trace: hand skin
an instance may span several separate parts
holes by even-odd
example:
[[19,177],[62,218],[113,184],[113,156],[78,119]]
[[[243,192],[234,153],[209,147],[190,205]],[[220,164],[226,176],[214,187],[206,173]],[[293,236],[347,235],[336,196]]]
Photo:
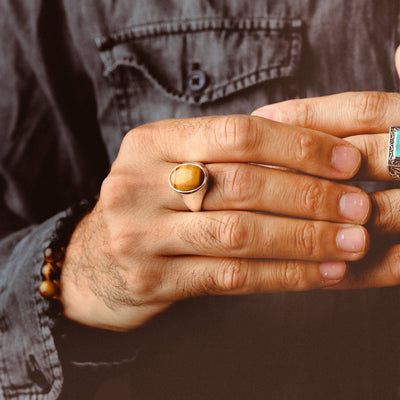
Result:
[[[122,143],[119,154],[102,186],[97,206],[77,225],[67,249],[61,277],[61,299],[66,317],[89,326],[122,331],[138,327],[175,302],[191,296],[304,290],[328,287],[341,281],[346,274],[348,261],[360,260],[366,253],[369,243],[368,233],[362,226],[369,218],[371,207],[369,197],[361,189],[331,181],[351,179],[357,172],[361,163],[361,153],[351,144],[334,136],[299,127],[295,128],[258,117],[234,115],[178,120],[165,120],[138,127],[127,134]],[[201,212],[188,212],[181,196],[171,190],[168,184],[168,174],[179,162],[205,162],[212,178]],[[249,163],[276,165],[284,168],[274,169]]]
[[[386,164],[387,159],[389,131],[390,126],[400,126],[400,94],[396,93],[368,92],[352,92],[318,98],[292,100],[260,108],[252,114],[293,125],[321,131],[343,138],[354,145],[361,151],[363,160],[362,165],[355,178],[357,180],[392,181]],[[349,289],[375,287],[394,286],[400,284],[400,246],[396,244],[400,230],[400,188],[376,192],[371,194],[372,206],[372,215],[367,227],[371,235],[371,250],[366,258],[359,262],[350,265],[348,274],[342,282],[330,289]],[[397,72],[400,77],[400,47],[397,48],[395,59]]]

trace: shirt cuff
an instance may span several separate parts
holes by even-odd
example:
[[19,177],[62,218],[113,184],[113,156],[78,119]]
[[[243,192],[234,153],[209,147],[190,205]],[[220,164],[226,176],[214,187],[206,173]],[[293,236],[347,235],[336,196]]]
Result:
[[39,226],[31,227],[15,233],[0,241],[0,341],[0,398],[10,399],[31,398],[40,400],[57,399],[60,393],[63,383],[63,375],[60,361],[51,330],[54,324],[54,319],[50,318],[46,312],[48,307],[48,302],[39,294],[37,289],[41,282],[40,272],[43,259],[43,249],[47,246],[56,222],[64,213],[60,213]]

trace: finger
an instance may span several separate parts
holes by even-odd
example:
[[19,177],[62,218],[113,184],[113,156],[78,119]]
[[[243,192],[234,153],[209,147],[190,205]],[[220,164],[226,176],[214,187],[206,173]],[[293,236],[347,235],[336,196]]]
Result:
[[333,289],[351,289],[372,288],[396,286],[400,284],[400,245],[395,245],[386,250],[382,246],[369,253],[368,257],[361,261],[349,265],[348,275],[346,277],[342,282],[332,288]]
[[311,262],[272,260],[258,260],[231,258],[194,257],[181,257],[173,259],[172,266],[173,274],[169,274],[166,291],[172,291],[176,300],[204,295],[239,295],[266,292],[300,291],[326,287],[333,284],[337,284],[346,275],[347,265],[343,262],[332,262],[320,264]]
[[204,117],[195,119],[179,120],[168,120],[145,125],[130,132],[124,140],[124,151],[120,152],[118,163],[122,160],[132,163],[137,157],[145,164],[149,164],[149,153],[158,161],[179,163],[184,162],[201,162],[205,163],[226,162],[253,162],[287,167],[310,174],[336,179],[345,179],[354,176],[360,165],[361,158],[357,149],[347,142],[323,133],[296,127],[290,127],[260,118],[242,115],[233,115],[221,117]]
[[362,135],[352,136],[345,138],[361,151],[363,162],[356,176],[356,179],[384,181],[394,181],[389,172],[387,165],[388,144],[389,134],[369,134],[367,135]]
[[212,183],[209,188],[203,203],[203,210],[254,210],[309,219],[327,220],[328,221],[364,224],[368,219],[371,207],[369,196],[360,189],[346,185],[305,175],[301,175],[260,166],[245,164],[227,164],[208,164],[208,169],[212,178]]
[[358,225],[335,224],[330,222],[312,221],[279,217],[249,212],[204,212],[198,213],[171,213],[162,223],[172,228],[168,237],[161,241],[157,250],[157,254],[165,256],[180,255],[197,255],[217,257],[262,258],[325,261],[348,260],[357,260],[365,255],[369,243],[368,234],[364,228]]
[[368,224],[369,228],[376,233],[383,234],[400,234],[400,189],[393,189],[384,191],[372,193],[371,198],[373,206],[371,218]]
[[376,133],[387,132],[391,126],[400,125],[400,116],[398,112],[400,105],[400,94],[396,93],[372,92],[348,92],[322,97],[291,100],[257,109],[251,114],[289,124],[322,131],[340,137],[361,133]]

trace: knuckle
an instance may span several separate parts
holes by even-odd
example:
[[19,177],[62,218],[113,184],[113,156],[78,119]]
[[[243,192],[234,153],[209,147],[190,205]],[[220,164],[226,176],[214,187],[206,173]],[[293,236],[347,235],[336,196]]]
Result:
[[108,238],[107,236],[108,242],[109,252],[115,259],[120,260],[125,256],[129,247],[128,237],[123,230],[119,228],[116,224],[112,224],[114,225],[109,226],[108,231]]
[[104,179],[101,186],[99,199],[106,214],[117,212],[127,207],[139,209],[143,207],[143,200],[140,191],[143,191],[143,186],[141,183],[143,177],[141,173],[133,174],[128,174],[122,170],[122,171],[117,172],[117,168]]
[[140,249],[140,244],[147,240],[148,232],[145,227],[139,220],[144,216],[139,216],[138,212],[135,214],[134,223],[127,219],[126,214],[126,207],[135,203],[131,196],[131,192],[132,185],[126,183],[124,176],[114,174],[107,177],[103,182],[100,193],[99,204],[101,215],[102,226],[98,228],[104,229],[106,235],[104,246],[107,246],[114,257],[123,259],[128,256],[132,256],[133,248]]
[[324,201],[324,197],[325,191],[321,182],[319,181],[314,181],[310,182],[307,182],[302,189],[299,191],[300,195],[300,201],[301,207],[305,215],[309,215],[314,216],[319,215]]
[[364,160],[367,161],[364,166],[367,170],[376,168],[379,171],[382,167],[381,158],[387,149],[382,148],[382,144],[377,135],[359,135],[352,138],[351,143],[357,147],[361,152]]
[[[107,266],[103,270],[104,276],[107,276],[108,282],[116,282],[111,286],[115,296],[118,292],[120,294],[116,297],[129,299],[130,298],[139,303],[143,299],[149,299],[158,293],[163,284],[165,276],[165,270],[160,259],[155,260],[149,257],[149,252],[144,247],[144,243],[148,243],[148,239],[142,239],[145,233],[139,229],[133,229],[128,233],[123,229],[116,227],[109,229],[107,240]],[[148,261],[144,265],[144,260]]]
[[369,128],[372,126],[377,126],[383,118],[386,110],[387,104],[387,97],[385,93],[381,92],[368,92],[366,93],[356,93],[353,97],[351,101],[351,109],[355,116],[357,122],[361,128]]
[[221,246],[223,248],[227,250],[233,250],[237,251],[244,250],[249,242],[251,242],[250,233],[250,225],[246,218],[242,215],[234,214],[224,218],[221,222],[217,224],[216,235],[217,239]]
[[146,242],[145,235],[146,237],[146,232],[140,229],[138,225],[130,226],[128,230],[121,220],[120,222],[116,217],[115,223],[107,223],[107,247],[113,259],[117,260],[118,264],[123,265],[130,262],[130,260],[135,259],[141,251],[135,249],[142,248],[144,252],[143,242]]
[[299,262],[293,261],[288,261],[282,269],[281,276],[281,281],[284,288],[288,290],[303,290],[305,287],[305,272],[303,266]]
[[213,141],[221,150],[235,152],[245,154],[254,147],[256,140],[256,133],[254,120],[250,116],[242,115],[229,115],[222,118],[221,123],[223,128],[221,128],[218,123],[214,130]]
[[[398,225],[397,221],[398,217],[399,204],[394,207],[390,198],[386,192],[377,192],[374,197],[374,210],[375,208],[374,217],[374,225],[383,230],[390,231]],[[375,197],[378,195],[380,197]]]
[[107,211],[111,211],[120,208],[121,204],[123,204],[125,198],[127,194],[127,188],[126,183],[119,175],[115,174],[111,175],[111,174],[105,178],[102,184],[100,192],[100,197],[103,209]]
[[364,142],[363,147],[365,150],[365,156],[368,161],[372,164],[377,161],[379,162],[382,153],[384,153],[383,149],[381,149],[380,141],[378,139],[375,135],[371,135],[361,138]]
[[223,190],[224,192],[230,200],[241,203],[244,202],[248,203],[248,200],[254,198],[255,194],[258,190],[260,186],[255,181],[252,175],[246,166],[239,165],[227,173],[224,180]]
[[314,142],[313,138],[310,133],[306,132],[299,132],[294,138],[292,142],[292,146],[291,153],[298,162],[305,162],[309,160],[313,157]]
[[130,291],[135,294],[135,298],[140,299],[147,299],[153,295],[158,292],[159,288],[162,286],[160,274],[156,274],[152,273],[153,274],[143,273],[138,271],[135,273],[130,273],[130,281],[132,282],[129,286]]
[[143,150],[143,146],[147,147],[148,143],[152,138],[151,132],[153,132],[153,129],[151,129],[151,124],[142,125],[131,130],[125,135],[122,141],[121,145],[121,149],[127,148],[128,152],[135,152]]
[[155,122],[151,122],[137,127],[128,132],[123,138],[118,158],[122,157],[127,160],[133,160],[146,154],[147,157],[152,156],[170,158],[169,149],[175,147],[177,142],[184,142],[195,130],[192,123],[189,119],[185,120],[177,119],[166,119]]
[[217,288],[223,292],[230,292],[241,291],[247,286],[248,278],[248,268],[244,265],[244,261],[240,259],[230,258],[232,259],[226,259],[223,263],[218,269],[215,282],[217,286]]
[[298,227],[296,234],[296,247],[300,254],[309,257],[314,257],[317,248],[317,234],[315,225],[311,222],[306,222]]
[[313,111],[312,106],[308,102],[302,101],[298,101],[294,100],[293,109],[289,114],[290,119],[292,124],[294,125],[308,128],[313,129],[315,125],[315,120]]

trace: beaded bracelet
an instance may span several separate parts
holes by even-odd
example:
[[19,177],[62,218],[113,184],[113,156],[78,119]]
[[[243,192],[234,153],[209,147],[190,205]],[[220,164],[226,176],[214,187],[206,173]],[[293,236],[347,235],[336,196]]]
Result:
[[77,224],[93,207],[97,199],[97,197],[92,200],[83,200],[66,211],[66,216],[59,219],[56,223],[56,227],[51,237],[49,245],[43,252],[44,258],[41,270],[43,280],[38,289],[40,294],[44,297],[50,300],[50,304],[52,308],[57,310],[56,315],[62,312],[59,301],[60,297],[60,283],[61,269],[65,254],[65,250],[68,244],[72,234]]

